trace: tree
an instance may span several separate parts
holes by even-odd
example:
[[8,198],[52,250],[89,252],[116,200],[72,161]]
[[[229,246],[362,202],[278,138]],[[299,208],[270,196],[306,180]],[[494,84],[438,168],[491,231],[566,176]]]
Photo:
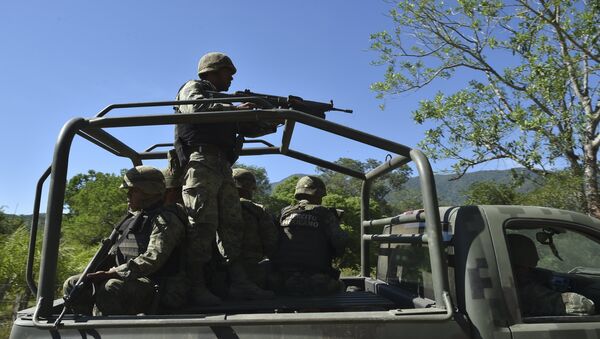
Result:
[[294,175],[285,179],[276,186],[271,194],[270,199],[268,199],[268,203],[265,203],[266,207],[272,213],[278,217],[283,208],[294,203],[295,199],[294,198],[295,186],[300,176]]
[[[395,190],[400,190],[409,177],[412,171],[409,167],[403,167],[387,174],[372,184],[371,189],[371,199],[378,204],[380,212],[387,215],[397,212],[387,201],[386,198],[389,193]],[[317,171],[320,172],[329,193],[359,198],[361,195],[361,187],[362,181],[358,179],[325,168],[317,167]],[[381,162],[374,159],[368,159],[364,162],[348,158],[339,158],[335,163],[360,172],[367,172],[381,165]]]
[[585,201],[580,189],[582,185],[582,178],[567,170],[556,172],[546,177],[543,184],[534,190],[524,195],[521,199],[521,203],[527,205],[535,205],[582,212],[586,210]]
[[449,79],[460,74],[472,77],[467,87],[452,94],[439,93],[432,99],[422,101],[412,116],[417,123],[434,122],[436,126],[429,129],[421,145],[432,159],[447,158],[455,160],[454,169],[459,176],[478,164],[497,159],[509,159],[539,174],[548,174],[557,166],[567,166],[574,174],[583,178],[582,188],[588,213],[600,218],[600,200],[598,189],[598,150],[600,143],[598,128],[600,121],[599,88],[600,62],[600,1],[518,0],[514,2],[459,0],[455,3],[432,0],[414,1],[402,0],[389,12],[395,26],[394,32],[380,32],[372,35],[372,48],[380,54],[376,64],[388,66],[384,80],[371,85],[380,98],[422,88],[439,79]]
[[236,168],[241,168],[246,169],[250,171],[254,174],[256,180],[257,188],[254,194],[254,199],[260,202],[264,201],[271,193],[271,185],[265,168],[251,165],[245,165],[237,162],[234,166]]
[[22,226],[24,222],[21,217],[14,216],[10,216],[5,213],[3,206],[0,206],[0,238],[3,236],[12,234],[15,230]]
[[95,245],[103,238],[107,236],[114,225],[125,213],[127,209],[126,191],[119,188],[122,181],[122,175],[108,174],[91,170],[86,174],[78,174],[69,180],[65,195],[65,204],[70,213],[65,217],[63,228],[66,238],[73,239],[82,244]]
[[470,205],[511,205],[519,203],[520,195],[514,185],[508,184],[498,183],[491,181],[485,181],[481,182],[477,182],[472,184],[464,193],[466,200],[465,204]]

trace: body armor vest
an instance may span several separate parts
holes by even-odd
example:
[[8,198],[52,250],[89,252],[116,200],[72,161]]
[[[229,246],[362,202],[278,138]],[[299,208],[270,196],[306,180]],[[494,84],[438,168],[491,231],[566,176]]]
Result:
[[[119,231],[121,234],[116,244],[116,257],[117,265],[123,264],[132,259],[133,259],[146,252],[153,229],[153,221],[160,215],[161,208],[148,211],[142,211],[140,214],[130,218],[123,223]],[[176,275],[181,269],[180,260],[182,255],[181,246],[177,246],[171,253],[168,259],[165,263],[159,270],[152,274],[149,278],[157,278]]]
[[301,203],[285,209],[282,214],[280,225],[283,231],[280,234],[279,250],[275,260],[282,270],[302,270],[314,273],[329,273],[331,270],[332,256],[332,250],[328,239],[323,229],[326,225],[322,225],[320,214],[325,211],[320,206],[303,204]]
[[[237,139],[237,125],[234,123],[213,123],[211,124],[177,124],[175,131],[175,143],[176,149],[183,149],[182,153],[187,153],[186,150],[205,144],[218,146],[228,159],[232,159],[235,155],[235,151]],[[204,81],[193,80],[201,83],[204,90],[215,90],[210,84]],[[187,100],[187,98],[180,98],[178,93],[176,100]],[[179,113],[178,108],[175,107],[176,113]],[[181,158],[182,154],[178,154]],[[210,96],[205,97],[210,98]]]

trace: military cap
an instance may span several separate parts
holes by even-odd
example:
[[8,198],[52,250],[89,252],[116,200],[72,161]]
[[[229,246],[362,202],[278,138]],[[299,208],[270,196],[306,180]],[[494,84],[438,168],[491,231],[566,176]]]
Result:
[[305,195],[321,197],[325,196],[327,194],[325,185],[322,180],[318,177],[314,176],[304,176],[297,181],[294,197],[298,200],[298,195],[305,194]]
[[182,186],[181,177],[179,174],[169,168],[164,168],[166,169],[161,170],[165,180],[165,184],[167,189],[172,188],[177,188]]
[[234,180],[235,184],[237,188],[241,188],[249,190],[255,190],[257,186],[256,181],[254,174],[250,171],[246,169],[240,168],[234,168],[232,171],[232,176]]
[[165,184],[165,179],[161,171],[151,166],[136,166],[126,172],[123,178],[123,182],[119,188],[127,188],[136,187],[146,194],[151,195],[164,194],[166,189]]
[[208,72],[215,71],[219,70],[223,68],[228,68],[232,70],[234,75],[237,71],[231,59],[226,55],[222,53],[218,52],[210,52],[201,57],[199,61],[198,68],[198,75]]

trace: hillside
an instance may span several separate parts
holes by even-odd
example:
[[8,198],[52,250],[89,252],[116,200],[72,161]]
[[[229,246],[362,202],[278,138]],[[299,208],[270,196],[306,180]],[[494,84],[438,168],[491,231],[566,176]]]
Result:
[[[498,183],[509,184],[512,179],[512,170],[500,170],[480,171],[468,173],[456,180],[452,180],[456,175],[443,175],[441,174],[435,175],[435,179],[438,197],[441,205],[460,205],[464,203],[465,197],[463,193],[474,183],[479,182],[492,181]],[[419,189],[418,177],[412,177],[405,185],[406,189],[415,191]],[[530,180],[526,180],[519,191],[526,192],[532,190],[535,184]],[[390,202],[397,201],[402,198],[396,194],[389,197]],[[513,169],[519,173],[531,173],[523,169]]]
[[[506,170],[495,170],[471,172],[466,174],[461,178],[456,180],[451,180],[456,176],[452,174],[447,175],[441,174],[436,174],[435,179],[438,196],[441,205],[459,205],[464,204],[465,198],[463,192],[467,190],[473,183],[479,182],[490,181],[507,184],[511,182],[512,178],[512,169]],[[419,191],[419,186],[418,177],[411,177],[405,185],[405,188],[410,191]],[[391,204],[403,199],[402,198],[402,192],[397,192],[389,195],[388,198]],[[527,179],[519,191],[527,192],[533,189],[534,183]],[[514,171],[521,174],[526,173],[531,173],[524,169],[518,168]],[[271,183],[271,190],[281,182],[290,177],[291,175],[286,178],[278,182]],[[304,174],[294,174],[301,177]]]

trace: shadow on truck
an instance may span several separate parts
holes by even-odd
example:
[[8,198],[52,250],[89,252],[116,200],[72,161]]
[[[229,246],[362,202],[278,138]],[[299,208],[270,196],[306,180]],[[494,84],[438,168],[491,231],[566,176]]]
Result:
[[[600,308],[600,260],[595,254],[600,252],[600,221],[578,213],[540,207],[512,206],[483,206],[439,207],[430,163],[421,151],[293,109],[276,109],[107,117],[107,113],[119,109],[200,103],[204,100],[110,105],[91,119],[75,118],[65,124],[58,138],[52,164],[38,182],[27,269],[27,285],[37,297],[37,306],[19,312],[11,333],[11,338],[117,338],[125,337],[162,338],[168,337],[267,338],[309,337],[335,338],[600,338],[600,324],[594,310],[568,309],[568,300],[563,301],[563,310],[552,313],[530,312],[532,303],[536,302],[535,293],[521,293],[513,250],[506,240],[508,234],[518,234],[531,240],[538,259],[532,270],[544,289],[538,300],[567,293],[579,294]],[[184,308],[175,314],[128,316],[79,316],[67,313],[57,322],[64,302],[55,294],[57,262],[69,155],[73,137],[79,136],[116,156],[128,158],[135,167],[147,160],[166,159],[168,153],[158,150],[173,144],[154,144],[139,153],[106,130],[137,126],[171,125],[183,123],[249,122],[266,120],[285,120],[279,147],[262,140],[249,140],[240,152],[241,156],[272,155],[286,156],[362,180],[361,203],[361,271],[358,277],[341,277],[347,290],[334,295],[308,298],[281,297],[271,300],[249,301],[229,301],[220,306]],[[377,168],[365,173],[290,148],[297,123],[392,154],[390,158]],[[371,219],[369,209],[371,183],[403,165],[414,165],[419,176],[424,209],[387,218]],[[36,282],[33,273],[36,234],[42,188],[49,176],[50,180],[39,275]],[[378,261],[370,262],[370,247],[375,247]],[[235,103],[235,98],[207,99]],[[242,101],[252,101],[253,97],[244,97]]]

